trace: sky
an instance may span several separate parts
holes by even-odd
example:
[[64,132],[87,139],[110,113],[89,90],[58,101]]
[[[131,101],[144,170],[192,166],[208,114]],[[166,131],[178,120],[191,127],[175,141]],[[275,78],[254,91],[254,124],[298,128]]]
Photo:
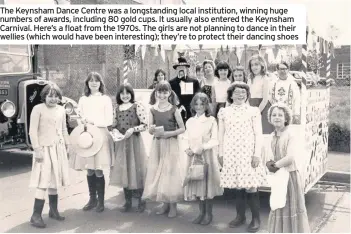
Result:
[[292,4],[296,3],[303,4],[306,6],[308,20],[317,33],[326,39],[328,33],[327,29],[329,25],[333,25],[340,30],[339,37],[334,43],[337,45],[351,45],[351,0],[259,0],[247,0],[243,1],[235,0],[185,0],[187,5],[209,5],[213,6],[214,1],[216,2],[216,6],[225,5],[245,4],[256,3],[259,5],[268,3],[285,4]]

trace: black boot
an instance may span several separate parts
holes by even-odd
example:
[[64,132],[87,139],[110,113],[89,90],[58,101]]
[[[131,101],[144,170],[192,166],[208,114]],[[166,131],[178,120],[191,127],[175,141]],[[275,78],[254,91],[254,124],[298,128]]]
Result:
[[123,188],[124,191],[125,203],[122,207],[120,211],[122,212],[126,212],[130,211],[130,210],[132,206],[132,190],[126,189],[128,188]]
[[246,191],[244,190],[237,190],[236,193],[236,213],[237,211],[236,217],[234,220],[229,223],[229,227],[233,228],[238,227],[243,224],[245,223],[246,219],[245,213],[246,209]]
[[58,211],[58,196],[57,194],[55,195],[49,195],[49,206],[50,208],[49,213],[49,217],[55,219],[59,221],[62,221],[66,218],[62,216],[61,217]]
[[205,210],[206,212],[205,205],[205,201],[200,200],[199,203],[199,210],[200,212],[197,218],[192,221],[192,223],[196,224],[200,224],[203,220],[205,216]]
[[254,193],[248,193],[248,203],[251,210],[252,216],[252,220],[248,227],[248,232],[256,232],[259,230],[260,226],[260,215],[259,211],[260,207],[259,194],[258,192]]
[[96,207],[97,203],[96,192],[96,177],[95,172],[93,175],[89,176],[87,176],[87,180],[88,184],[89,192],[90,197],[88,202],[83,208],[84,211],[90,210]]
[[39,228],[45,228],[46,226],[45,222],[44,224],[41,214],[42,215],[43,208],[44,206],[45,200],[37,199],[36,197],[33,210],[33,213],[30,220],[31,225],[32,225]]
[[206,199],[205,202],[205,216],[202,222],[200,223],[203,225],[207,225],[211,223],[213,218],[212,211],[212,200],[208,199]]
[[98,197],[98,202],[96,208],[96,212],[100,212],[99,213],[104,211],[104,204],[105,186],[105,181],[104,176],[100,177],[96,177],[96,185]]
[[138,189],[138,205],[137,212],[141,213],[144,212],[144,211],[146,207],[146,203],[143,199],[142,201],[143,189]]

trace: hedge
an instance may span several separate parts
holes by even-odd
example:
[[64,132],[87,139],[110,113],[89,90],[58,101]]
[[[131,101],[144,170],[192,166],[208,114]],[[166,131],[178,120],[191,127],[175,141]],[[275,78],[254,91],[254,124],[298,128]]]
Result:
[[350,153],[350,129],[346,126],[340,126],[340,124],[334,123],[330,123],[329,126],[329,132],[328,147],[329,151],[333,151],[340,152]]

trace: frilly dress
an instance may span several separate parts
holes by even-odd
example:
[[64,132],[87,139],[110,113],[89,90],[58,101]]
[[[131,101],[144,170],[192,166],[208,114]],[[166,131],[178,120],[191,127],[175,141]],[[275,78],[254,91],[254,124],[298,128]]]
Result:
[[[159,202],[172,203],[184,200],[184,194],[182,184],[182,176],[180,164],[180,154],[178,137],[176,136],[165,139],[162,139],[154,137],[152,142],[151,151],[149,157],[145,184],[144,188],[143,199],[147,199]],[[175,117],[175,113],[178,107],[174,106],[169,110],[165,111],[160,111],[152,107],[151,110],[151,114],[153,115],[154,123],[149,123],[158,126],[163,126],[165,131],[175,131],[178,127]]]

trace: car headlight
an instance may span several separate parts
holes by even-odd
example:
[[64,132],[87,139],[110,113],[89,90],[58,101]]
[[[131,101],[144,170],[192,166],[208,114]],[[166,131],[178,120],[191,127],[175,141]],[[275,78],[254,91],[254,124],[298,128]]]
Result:
[[8,100],[7,100],[1,104],[1,108],[0,106],[1,111],[5,117],[9,118],[13,117],[16,111],[15,104],[12,102]]
[[74,109],[74,106],[71,102],[67,102],[64,106],[66,113],[67,114],[69,115],[73,113]]

